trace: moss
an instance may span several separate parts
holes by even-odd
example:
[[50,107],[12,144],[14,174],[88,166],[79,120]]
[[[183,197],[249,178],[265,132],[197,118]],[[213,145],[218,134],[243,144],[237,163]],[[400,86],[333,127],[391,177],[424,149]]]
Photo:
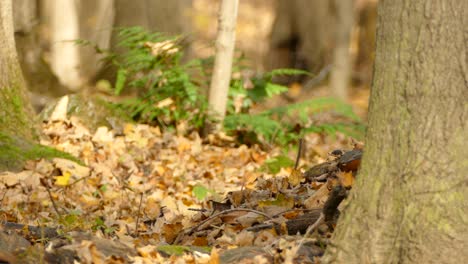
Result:
[[50,147],[40,145],[27,140],[22,139],[17,137],[10,136],[6,134],[0,132],[0,171],[10,170],[13,171],[21,169],[25,161],[37,159],[42,158],[50,159],[51,158],[62,158],[74,161],[81,165],[84,165],[83,162],[78,159],[70,154],[60,151]]
[[37,138],[37,134],[35,132],[32,120],[29,116],[32,116],[24,106],[24,101],[21,95],[19,86],[15,85],[11,87],[1,87],[2,92],[0,96],[0,106],[2,110],[0,118],[0,131],[4,132],[8,132],[12,134],[20,135],[29,139],[33,139]]

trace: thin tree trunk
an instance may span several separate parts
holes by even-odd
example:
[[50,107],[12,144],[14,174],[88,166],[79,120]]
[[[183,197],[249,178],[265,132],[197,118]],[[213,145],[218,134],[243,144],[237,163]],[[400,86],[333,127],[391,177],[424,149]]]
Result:
[[229,85],[231,77],[231,72],[234,48],[235,44],[235,31],[238,6],[238,0],[223,0],[221,3],[219,16],[218,29],[218,34],[216,42],[216,55],[210,89],[209,96],[209,103],[211,107],[215,112],[220,121],[224,119],[226,108]]
[[354,20],[353,0],[334,0],[337,15],[336,34],[336,45],[333,54],[333,65],[330,77],[330,85],[333,95],[345,101],[348,99],[348,86],[350,81],[351,65],[351,57],[349,52],[350,38]]
[[78,7],[79,3],[76,1],[53,1],[49,3],[50,7],[51,21],[51,62],[50,60],[51,67],[62,84],[68,87],[72,90],[76,90],[85,84],[85,79],[81,76],[79,66],[80,61],[79,48],[73,41],[79,39],[79,12]]
[[376,57],[370,102],[369,125],[362,166],[331,243],[323,259],[325,263],[459,263],[468,260],[468,219],[466,211],[468,207],[468,132],[468,47],[467,42],[468,30],[468,1],[409,0],[379,1]]

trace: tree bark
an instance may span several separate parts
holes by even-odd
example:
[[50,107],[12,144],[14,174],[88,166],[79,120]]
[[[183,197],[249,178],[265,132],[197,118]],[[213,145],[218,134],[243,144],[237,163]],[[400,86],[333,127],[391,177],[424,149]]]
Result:
[[18,60],[15,45],[13,24],[12,11],[12,0],[0,1],[0,133],[3,134],[13,135],[17,137],[23,137],[27,139],[33,139],[36,135],[32,120],[33,113],[31,105],[26,96],[26,87]]
[[231,77],[231,72],[234,48],[235,44],[235,33],[238,5],[238,0],[223,0],[221,3],[219,16],[218,29],[218,34],[216,42],[216,54],[209,95],[209,104],[216,114],[220,121],[224,119],[226,108],[229,85]]
[[334,0],[334,4],[336,9],[336,44],[333,53],[333,61],[330,79],[330,87],[333,95],[345,101],[348,99],[348,84],[349,86],[352,67],[351,57],[349,51],[351,33],[354,21],[353,0]]
[[399,0],[387,1],[379,1],[378,16],[377,47],[373,82],[370,101],[369,126],[361,170],[328,249],[323,259],[325,263],[458,263],[468,259],[468,220],[466,212],[468,205],[468,150],[467,146],[468,116],[467,100],[468,96],[468,1],[449,1],[423,0],[403,1]]
[[270,37],[270,48],[269,55],[266,59],[267,68],[271,70],[277,68],[300,68],[309,70],[313,73],[318,73],[330,60],[329,55],[335,39],[335,18],[333,14],[332,6],[329,0],[312,1],[308,0],[277,0],[275,8],[275,19]]
[[93,0],[71,1],[58,1],[44,0],[43,5],[48,7],[48,9],[44,8],[44,15],[49,16],[49,23],[51,35],[51,42],[50,47],[51,51],[50,62],[52,68],[62,84],[74,91],[78,91],[90,81],[97,73],[101,66],[100,60],[103,56],[96,53],[92,47],[77,45],[74,41],[80,39],[91,41],[103,49],[109,49],[115,12],[114,9],[114,1],[110,0],[92,1]]

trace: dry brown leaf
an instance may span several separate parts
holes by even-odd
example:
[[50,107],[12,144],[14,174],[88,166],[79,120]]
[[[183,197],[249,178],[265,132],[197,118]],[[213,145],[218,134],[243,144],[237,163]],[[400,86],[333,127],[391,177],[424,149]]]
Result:
[[90,170],[88,167],[82,166],[73,161],[72,161],[65,159],[59,158],[55,158],[54,157],[53,162],[56,168],[60,169],[63,172],[68,171],[74,178],[78,179],[89,176]]
[[355,178],[352,171],[347,172],[343,172],[341,171],[337,173],[338,180],[339,178],[340,185],[346,188],[351,188],[354,182]]
[[273,242],[276,238],[276,232],[273,230],[263,230],[259,232],[258,233],[254,241],[254,245],[257,246],[266,246],[272,244]]
[[300,170],[294,169],[293,169],[289,177],[289,183],[294,187],[300,184],[304,179],[303,174]]
[[244,230],[237,235],[235,239],[235,243],[236,245],[241,247],[244,246],[249,246],[253,245],[253,242],[255,238],[255,233]]
[[114,136],[112,131],[108,131],[110,130],[106,127],[104,126],[98,128],[92,138],[93,141],[96,142],[103,142],[101,143],[111,142],[114,140]]
[[141,257],[146,258],[153,258],[157,256],[156,246],[152,245],[148,245],[141,247],[137,247],[137,251]]
[[248,227],[252,226],[252,224],[260,222],[263,220],[264,216],[262,216],[256,213],[252,212],[247,212],[249,213],[237,217],[236,221],[244,227]]
[[57,103],[55,108],[50,116],[50,121],[63,121],[67,119],[67,112],[69,100],[69,96],[62,96]]
[[329,188],[328,188],[327,184],[325,184],[321,186],[319,190],[318,190],[308,198],[304,201],[304,207],[307,209],[315,209],[322,208],[327,199],[330,192]]
[[211,255],[208,263],[211,264],[220,264],[220,260],[219,256],[218,251],[215,247],[213,247],[210,255]]

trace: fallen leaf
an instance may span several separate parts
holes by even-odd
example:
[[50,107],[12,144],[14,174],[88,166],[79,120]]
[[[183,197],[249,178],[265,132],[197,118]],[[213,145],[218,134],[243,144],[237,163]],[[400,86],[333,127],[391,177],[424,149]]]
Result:
[[289,177],[289,183],[294,187],[300,184],[303,179],[304,179],[303,174],[300,170],[294,169],[293,169]]
[[59,186],[67,186],[69,184],[70,176],[71,178],[71,173],[69,171],[65,171],[61,176],[56,176],[55,179],[56,179],[55,184]]
[[62,96],[64,97],[60,98],[53,111],[50,117],[50,121],[65,121],[67,118],[67,111],[69,100],[69,96]]

